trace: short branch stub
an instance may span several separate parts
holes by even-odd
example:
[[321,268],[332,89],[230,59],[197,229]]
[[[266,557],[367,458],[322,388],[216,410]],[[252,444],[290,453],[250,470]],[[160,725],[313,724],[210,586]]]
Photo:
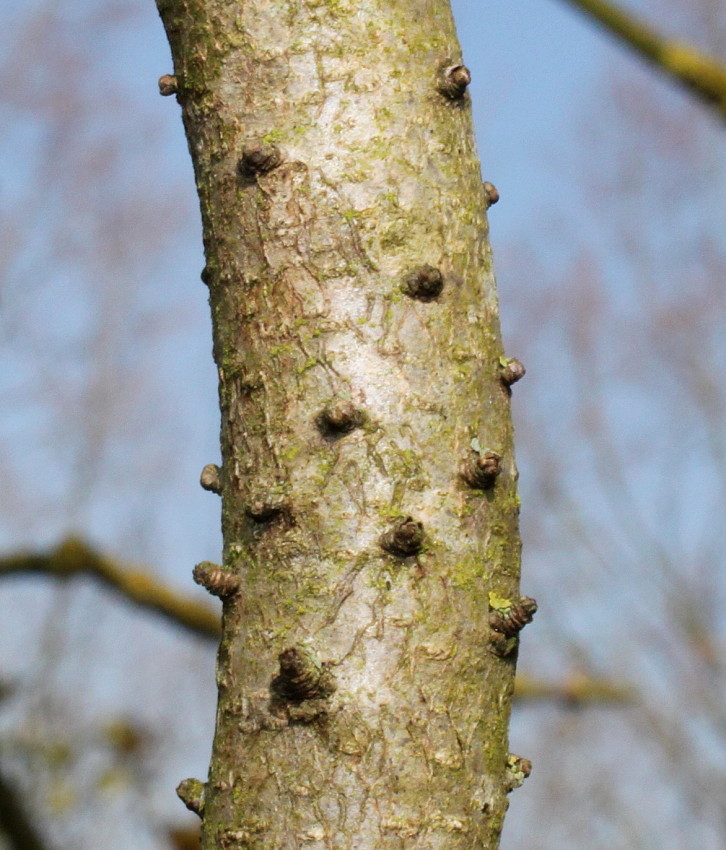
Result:
[[487,208],[497,203],[500,198],[499,192],[496,187],[490,182],[486,181],[483,184],[483,188],[485,193]]
[[510,793],[523,784],[526,778],[530,776],[532,769],[532,762],[528,759],[524,758],[513,753],[509,753],[507,758],[507,762],[505,770],[505,787],[506,793]]
[[285,649],[279,656],[279,674],[272,680],[271,687],[273,694],[285,700],[300,702],[304,700],[328,698],[336,689],[336,683],[328,664],[321,662],[310,648],[303,646],[295,646]]
[[178,92],[178,85],[176,76],[167,74],[160,76],[158,81],[159,93],[163,96],[170,96]]
[[526,370],[523,364],[518,360],[514,358],[507,358],[501,357],[500,362],[501,371],[500,375],[502,383],[508,387],[520,380],[526,374]]
[[485,490],[490,489],[494,484],[501,471],[501,458],[499,454],[488,449],[480,454],[474,453],[462,463],[460,470],[461,477],[471,488]]
[[261,524],[265,524],[270,523],[284,515],[289,516],[289,511],[287,503],[284,498],[276,495],[270,495],[268,498],[263,497],[252,500],[246,509],[247,516],[255,522]]
[[238,576],[211,562],[200,562],[193,569],[193,580],[213,595],[223,599],[232,596],[238,592],[240,585]]
[[176,793],[187,809],[197,814],[200,818],[203,817],[204,808],[205,786],[201,780],[194,778],[188,778],[181,781],[176,789]]
[[451,100],[459,100],[464,96],[471,81],[471,76],[470,72],[466,66],[462,64],[452,64],[444,67],[441,71],[439,76],[438,89],[440,93]]
[[489,617],[489,622],[491,629],[507,637],[514,637],[531,621],[538,608],[536,601],[530,597],[524,596],[507,608],[492,610]]
[[411,516],[400,519],[387,531],[380,537],[380,544],[383,549],[392,554],[403,557],[412,556],[421,551],[425,535],[422,523],[414,520]]
[[351,401],[343,400],[336,400],[327,405],[316,417],[316,425],[322,434],[330,437],[341,436],[350,432],[364,423],[365,415]]
[[282,163],[282,155],[277,145],[260,142],[253,142],[244,146],[238,165],[239,171],[243,177],[252,178],[258,175],[270,172]]
[[207,464],[203,469],[200,478],[200,484],[203,489],[218,494],[221,492],[220,467],[215,464]]
[[401,284],[401,291],[410,297],[425,302],[433,300],[441,294],[444,284],[443,276],[440,270],[430,265],[423,265],[413,269],[406,274]]

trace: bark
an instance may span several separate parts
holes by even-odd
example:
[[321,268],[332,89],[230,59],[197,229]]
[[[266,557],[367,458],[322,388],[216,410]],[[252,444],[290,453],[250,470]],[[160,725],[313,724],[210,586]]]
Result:
[[176,66],[162,83],[163,94],[178,94],[200,195],[221,409],[223,564],[198,566],[194,578],[224,599],[223,634],[218,656],[219,703],[212,761],[205,788],[184,801],[203,816],[203,848],[214,848],[496,848],[508,794],[528,774],[528,762],[508,754],[507,731],[519,630],[532,614],[531,600],[519,602],[518,506],[508,385],[522,370],[503,356],[485,214],[496,190],[481,183],[461,57],[448,0],[246,0],[157,0]]

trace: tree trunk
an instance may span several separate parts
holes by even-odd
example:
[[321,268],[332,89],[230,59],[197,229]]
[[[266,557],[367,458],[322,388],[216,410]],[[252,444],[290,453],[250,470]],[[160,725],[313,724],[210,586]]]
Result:
[[204,487],[222,492],[224,565],[198,564],[194,578],[224,600],[223,633],[218,659],[219,703],[211,769],[205,788],[189,779],[179,790],[186,804],[203,814],[203,847],[264,849],[497,848],[508,792],[528,773],[528,764],[507,753],[507,728],[519,628],[533,616],[532,600],[519,600],[518,506],[508,386],[519,374],[503,357],[486,217],[494,188],[481,182],[461,57],[448,0],[156,0],[171,44],[176,75],[160,80],[163,93],[178,93],[200,195],[221,409],[222,469],[205,468]]

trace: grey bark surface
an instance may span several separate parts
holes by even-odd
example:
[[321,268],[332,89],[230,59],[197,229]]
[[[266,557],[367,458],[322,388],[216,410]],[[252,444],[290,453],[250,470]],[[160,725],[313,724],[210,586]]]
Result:
[[506,615],[508,602],[519,598],[518,504],[511,423],[486,217],[487,202],[474,145],[469,95],[442,85],[442,71],[462,63],[448,0],[244,0],[157,0],[175,60],[173,88],[181,105],[201,203],[221,409],[222,466],[212,489],[221,493],[224,554],[221,570],[202,564],[196,578],[223,599],[223,635],[218,656],[219,703],[212,762],[204,793],[190,801],[203,817],[203,848],[301,848],[346,850],[497,847],[508,791],[517,784],[522,762],[507,756],[507,729],[516,655],[516,629],[492,644],[490,601]]

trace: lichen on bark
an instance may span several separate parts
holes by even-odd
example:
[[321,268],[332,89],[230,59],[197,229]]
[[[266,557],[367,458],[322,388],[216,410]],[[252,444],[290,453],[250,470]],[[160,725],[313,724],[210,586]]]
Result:
[[[217,671],[219,702],[212,763],[204,797],[203,848],[334,848],[341,850],[496,848],[511,782],[507,772],[507,726],[515,657],[499,658],[489,650],[489,593],[517,599],[519,574],[518,504],[508,389],[502,381],[502,348],[486,218],[487,198],[476,157],[468,93],[441,93],[441,72],[463,64],[447,0],[249,0],[241,5],[214,0],[156,0],[171,44],[177,87],[200,197],[221,409],[223,568],[240,579],[234,594],[225,597]],[[499,475],[489,489],[473,489],[459,474],[476,443],[500,457]],[[420,523],[416,546],[385,546],[386,533]],[[316,672],[336,686],[301,687]],[[285,665],[294,671],[295,687],[284,683]],[[427,269],[423,289],[412,286]]]

